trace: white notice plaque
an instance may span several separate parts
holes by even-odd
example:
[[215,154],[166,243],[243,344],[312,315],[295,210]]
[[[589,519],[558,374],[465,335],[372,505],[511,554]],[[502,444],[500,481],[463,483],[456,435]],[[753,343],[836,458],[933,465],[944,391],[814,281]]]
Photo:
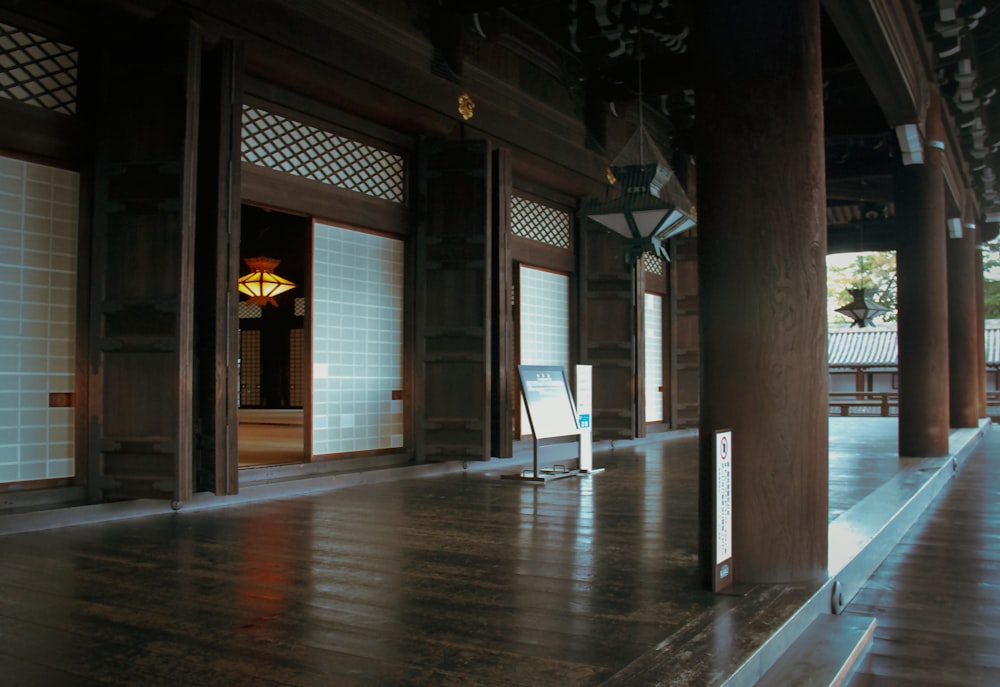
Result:
[[580,431],[580,459],[579,468],[581,472],[589,473],[593,470],[592,435],[591,431],[592,413],[592,365],[576,365],[576,402],[577,418]]
[[715,433],[716,488],[715,493],[716,509],[715,578],[713,587],[717,590],[730,586],[732,581],[732,430],[722,430]]

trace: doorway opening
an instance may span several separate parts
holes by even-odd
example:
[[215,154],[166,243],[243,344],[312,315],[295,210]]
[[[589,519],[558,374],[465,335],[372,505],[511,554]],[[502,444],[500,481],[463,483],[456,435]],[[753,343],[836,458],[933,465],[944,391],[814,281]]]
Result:
[[239,306],[238,407],[238,438],[239,464],[240,468],[303,462],[308,460],[306,413],[309,399],[308,346],[306,306],[310,282],[308,252],[311,218],[245,204],[241,208],[241,275],[250,272],[246,259],[264,257],[280,261],[273,269],[275,273],[295,284],[295,288],[274,296],[273,300],[256,302],[241,293]]

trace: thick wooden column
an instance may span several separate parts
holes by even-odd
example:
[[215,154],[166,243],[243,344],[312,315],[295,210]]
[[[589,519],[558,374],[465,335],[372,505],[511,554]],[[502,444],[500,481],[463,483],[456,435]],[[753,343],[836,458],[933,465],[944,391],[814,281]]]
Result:
[[924,150],[924,164],[902,167],[896,175],[898,314],[899,406],[899,453],[906,457],[947,455],[949,428],[948,329],[946,259],[945,201],[942,168],[943,150],[937,146],[943,140],[940,115],[940,96],[934,96],[928,109]]
[[513,330],[512,297],[513,279],[510,247],[511,231],[512,156],[508,149],[502,148],[492,151],[492,172],[495,188],[492,198],[493,243],[491,249],[492,273],[491,318],[492,353],[491,416],[491,457],[513,457],[513,423],[517,375],[513,362]]
[[979,418],[985,418],[989,416],[987,397],[986,359],[985,350],[985,292],[983,254],[982,249],[977,247],[974,253],[974,268],[976,295],[977,343],[978,365],[976,372],[978,383],[978,391],[977,406]]
[[828,451],[825,260],[826,256],[825,183],[819,1],[815,0],[781,0],[761,4],[752,0],[714,0],[697,3],[699,25],[711,28],[699,34],[697,103],[699,224],[698,251],[702,385],[700,435],[700,558],[703,583],[711,584],[711,549],[714,536],[714,430],[732,428],[733,571],[736,581],[771,582],[822,578],[826,576],[828,529]]
[[237,417],[239,326],[235,286],[239,274],[240,164],[243,44],[224,39],[205,53],[199,126],[198,213],[198,231],[195,238],[195,292],[206,296],[195,300],[195,436],[194,449],[196,489],[223,495],[238,493],[238,421]]
[[977,350],[979,339],[977,331],[983,329],[983,322],[977,318],[977,305],[975,275],[975,232],[965,227],[961,238],[948,238],[947,243],[948,347],[949,361],[950,427],[974,427],[978,426],[979,396],[980,356]]

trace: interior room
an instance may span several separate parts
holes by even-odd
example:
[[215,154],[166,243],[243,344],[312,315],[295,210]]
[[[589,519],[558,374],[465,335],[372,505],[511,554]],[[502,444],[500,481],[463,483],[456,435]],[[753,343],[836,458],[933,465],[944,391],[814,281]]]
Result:
[[245,204],[242,208],[241,235],[241,279],[254,273],[253,261],[261,257],[279,261],[277,265],[265,263],[278,276],[293,283],[294,287],[272,295],[250,296],[243,292],[239,293],[239,464],[241,468],[308,461],[308,451],[305,438],[304,409],[308,400],[307,349],[305,306],[307,301],[308,277],[306,266],[307,238],[311,224],[310,218]]

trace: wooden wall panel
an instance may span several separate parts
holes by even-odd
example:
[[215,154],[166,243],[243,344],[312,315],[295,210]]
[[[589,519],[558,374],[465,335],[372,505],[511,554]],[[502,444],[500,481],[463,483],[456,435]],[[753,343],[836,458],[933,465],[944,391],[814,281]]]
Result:
[[151,26],[128,42],[105,44],[100,97],[103,118],[98,124],[92,252],[91,349],[89,495],[93,501],[144,497],[169,498],[180,504],[192,494],[192,452],[194,187],[200,76],[201,36],[191,25],[183,24]]
[[699,351],[697,236],[689,234],[672,239],[672,261],[668,267],[671,281],[669,310],[671,318],[670,364],[671,374],[671,424],[676,429],[697,427],[699,423],[700,372]]
[[416,411],[415,444],[417,461],[482,460],[490,458],[491,336],[490,324],[492,271],[490,255],[492,248],[491,196],[492,162],[490,148],[485,141],[450,143],[427,143],[420,153],[420,186],[421,220],[416,239]]
[[582,233],[580,282],[581,332],[581,363],[593,365],[593,432],[595,440],[637,437],[639,426],[637,380],[637,353],[636,340],[637,314],[634,269],[625,262],[624,240],[603,229],[585,228]]

